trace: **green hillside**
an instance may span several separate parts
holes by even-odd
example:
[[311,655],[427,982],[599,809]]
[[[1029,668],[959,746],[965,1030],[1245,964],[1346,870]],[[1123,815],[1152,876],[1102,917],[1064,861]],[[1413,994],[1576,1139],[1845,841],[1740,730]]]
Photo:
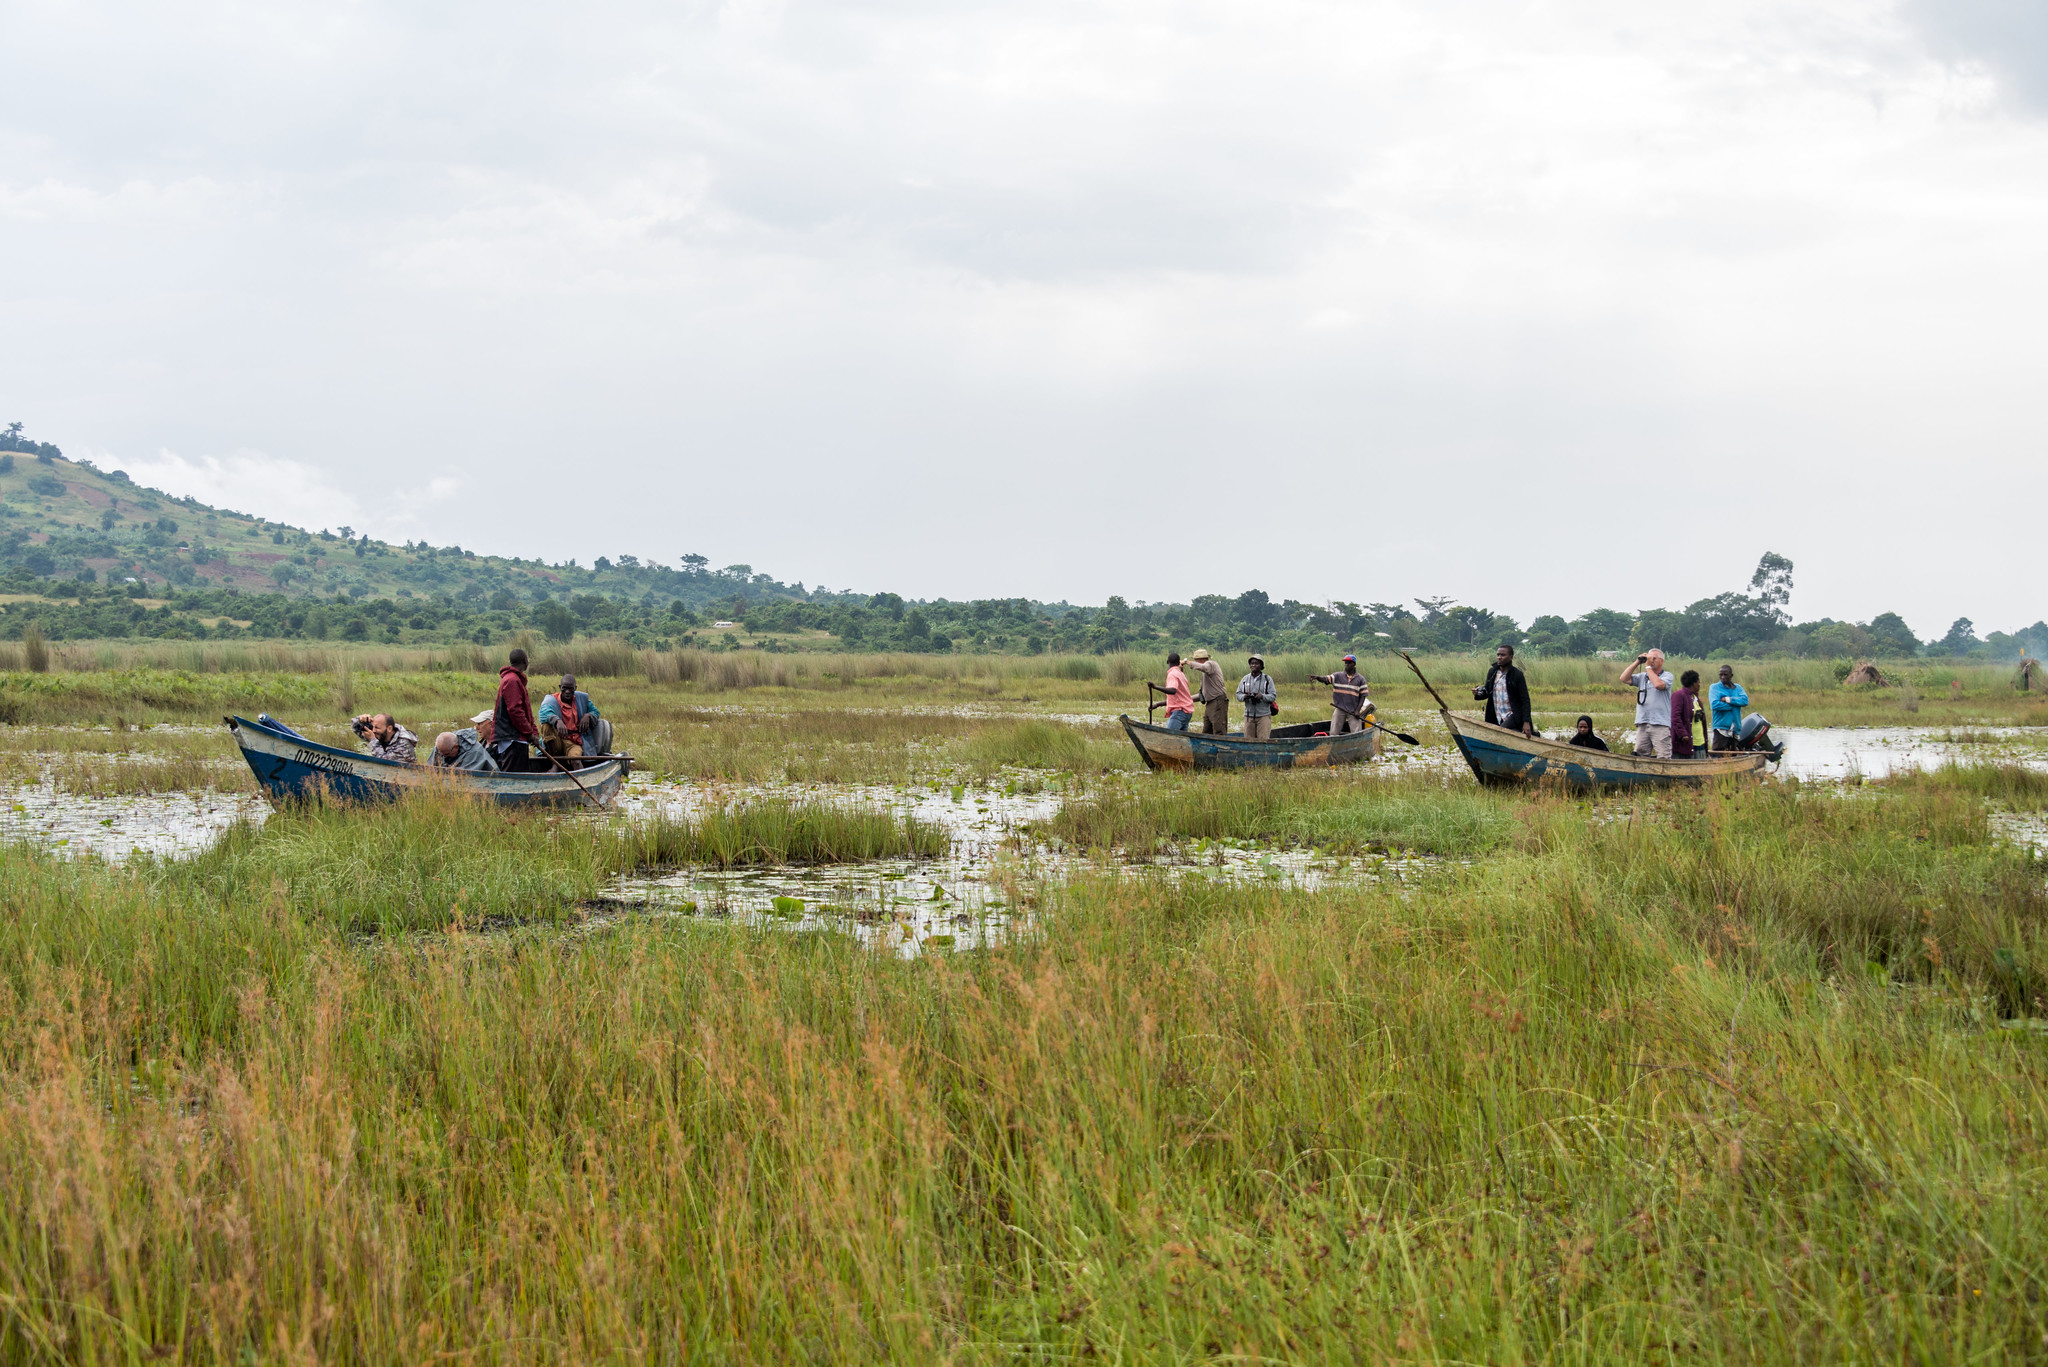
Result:
[[[121,471],[102,471],[85,461],[67,460],[47,447],[0,453],[0,572],[10,593],[36,593],[52,581],[162,589],[225,589],[306,599],[443,597],[477,609],[497,599],[503,608],[569,592],[700,605],[735,599],[818,601],[821,596],[738,565],[712,571],[700,556],[685,556],[681,569],[640,563],[635,557],[602,558],[592,567],[480,555],[457,546],[393,545],[343,527],[303,529],[138,486]],[[15,434],[11,445],[35,448]]]

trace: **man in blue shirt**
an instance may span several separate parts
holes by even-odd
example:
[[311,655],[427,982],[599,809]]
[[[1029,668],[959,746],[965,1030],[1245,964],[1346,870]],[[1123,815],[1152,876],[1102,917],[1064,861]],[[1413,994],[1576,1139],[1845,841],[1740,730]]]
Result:
[[1743,708],[1750,702],[1745,690],[1734,683],[1732,666],[1725,664],[1720,667],[1717,682],[1709,688],[1712,734],[1709,748],[1713,751],[1736,749]]

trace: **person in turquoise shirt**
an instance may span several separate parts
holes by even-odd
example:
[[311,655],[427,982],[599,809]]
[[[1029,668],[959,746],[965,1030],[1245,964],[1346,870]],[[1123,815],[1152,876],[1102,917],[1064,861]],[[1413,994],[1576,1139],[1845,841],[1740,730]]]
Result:
[[1720,667],[1717,682],[1709,688],[1709,698],[1713,732],[1710,742],[1710,750],[1731,750],[1736,748],[1736,734],[1741,722],[1743,710],[1750,702],[1745,690],[1733,682],[1733,667],[1725,664]]

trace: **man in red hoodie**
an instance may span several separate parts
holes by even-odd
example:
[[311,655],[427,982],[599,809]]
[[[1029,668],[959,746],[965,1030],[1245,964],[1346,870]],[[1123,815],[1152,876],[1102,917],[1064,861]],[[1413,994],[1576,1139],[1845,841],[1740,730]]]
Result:
[[541,744],[538,727],[530,706],[526,687],[528,656],[523,648],[515,648],[510,653],[508,665],[501,668],[500,685],[494,706],[491,751],[501,770],[508,772],[518,772],[530,769],[528,746]]

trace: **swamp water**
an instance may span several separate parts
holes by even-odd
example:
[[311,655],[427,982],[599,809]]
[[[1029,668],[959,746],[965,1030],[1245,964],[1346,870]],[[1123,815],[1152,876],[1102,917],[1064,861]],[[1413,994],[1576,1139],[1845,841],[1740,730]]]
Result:
[[631,784],[620,798],[619,807],[630,814],[690,816],[707,809],[758,800],[820,801],[891,812],[946,830],[951,844],[945,857],[812,866],[777,866],[720,870],[694,866],[622,876],[590,924],[604,926],[625,915],[702,915],[798,929],[832,928],[904,953],[985,944],[1025,918],[1047,886],[1080,869],[1124,869],[1313,891],[1334,882],[1369,882],[1400,878],[1443,861],[1426,856],[1335,858],[1311,850],[1270,848],[1250,842],[1188,841],[1174,854],[1141,859],[1087,857],[1042,841],[1032,827],[1056,814],[1063,799],[1057,793],[1018,794],[963,785],[902,789],[875,786]]
[[[601,928],[631,917],[692,915],[735,923],[803,929],[831,928],[904,953],[986,943],[1026,918],[1046,887],[1081,869],[1117,869],[1312,891],[1333,884],[1406,880],[1445,861],[1426,856],[1342,857],[1246,842],[1189,840],[1163,854],[1140,859],[1082,855],[1045,840],[1035,828],[1056,813],[1065,796],[1042,788],[1046,775],[1020,770],[998,788],[941,782],[909,786],[663,782],[636,774],[614,803],[624,815],[684,817],[755,801],[821,802],[890,812],[939,827],[950,839],[946,856],[830,865],[717,869],[697,866],[624,874],[590,910],[586,928]],[[66,852],[119,860],[137,852],[175,857],[199,851],[239,820],[261,825],[271,809],[257,792],[202,789],[182,793],[89,797],[71,795],[47,781],[0,792],[0,841],[26,840]],[[1788,750],[1779,774],[1819,782],[1857,781],[1961,759],[2048,765],[2048,736],[2012,727],[1962,732],[1933,728],[1779,728]],[[1382,768],[1462,773],[1462,760],[1444,743],[1409,748],[1388,738]],[[2039,822],[2013,818],[2000,824],[2009,839],[2048,847]],[[1146,782],[1140,773],[1100,782]]]

